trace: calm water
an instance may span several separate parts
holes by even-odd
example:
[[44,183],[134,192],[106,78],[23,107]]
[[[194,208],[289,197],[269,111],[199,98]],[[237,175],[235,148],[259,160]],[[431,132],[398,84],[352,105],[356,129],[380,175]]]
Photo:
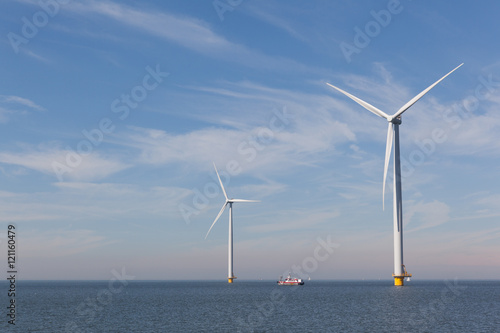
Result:
[[287,286],[277,287],[275,281],[239,281],[231,285],[224,282],[175,282],[129,281],[126,286],[114,281],[113,285],[106,281],[91,282],[85,281],[49,282],[17,281],[15,330],[7,324],[8,286],[5,282],[0,283],[2,318],[0,332],[347,332],[500,332],[500,282],[466,281],[412,281],[402,288],[392,286],[390,281],[363,282],[309,281],[303,286],[293,287]]

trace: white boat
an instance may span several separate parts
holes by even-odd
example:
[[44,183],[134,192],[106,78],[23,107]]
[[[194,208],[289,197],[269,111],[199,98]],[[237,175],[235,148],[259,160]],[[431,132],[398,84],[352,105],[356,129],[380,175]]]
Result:
[[281,276],[279,281],[277,281],[278,285],[304,285],[304,281],[302,279],[298,278],[292,278],[290,274],[283,280],[283,277]]

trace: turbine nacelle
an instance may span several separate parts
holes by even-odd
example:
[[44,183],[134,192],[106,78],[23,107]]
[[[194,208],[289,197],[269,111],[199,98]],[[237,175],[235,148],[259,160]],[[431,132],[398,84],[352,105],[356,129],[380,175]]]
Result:
[[400,125],[402,122],[401,116],[396,117],[387,119],[389,123]]

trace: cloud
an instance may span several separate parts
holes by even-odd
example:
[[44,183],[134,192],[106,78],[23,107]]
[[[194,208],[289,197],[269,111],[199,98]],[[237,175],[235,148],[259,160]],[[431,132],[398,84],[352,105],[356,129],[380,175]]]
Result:
[[243,45],[233,42],[218,34],[205,22],[199,19],[160,11],[145,11],[109,1],[103,2],[91,1],[89,2],[75,2],[69,6],[76,14],[92,13],[99,14],[123,24],[162,38],[201,54],[223,60],[237,63],[246,66],[271,70],[293,70],[324,72],[304,65],[283,57],[272,57],[255,50],[250,49]]
[[262,198],[285,192],[289,187],[288,185],[284,184],[277,183],[276,181],[266,179],[266,184],[250,185],[245,185],[241,187],[241,191],[247,193],[251,193],[252,197],[258,198]]
[[[273,219],[271,223],[261,224],[246,226],[245,230],[256,233],[280,232],[285,231],[291,231],[315,228],[319,225],[334,221],[341,214],[337,211],[333,211],[330,209],[323,209],[314,213],[309,210],[289,209],[284,216],[276,217],[276,220]],[[280,221],[286,220],[283,222],[275,222]]]
[[54,258],[73,255],[86,252],[90,250],[116,243],[118,241],[108,239],[104,236],[100,235],[95,231],[86,229],[71,230],[59,229],[52,229],[49,231],[25,231],[23,234],[23,246],[22,244],[23,257],[27,258]]
[[[374,63],[373,66],[374,75],[369,76],[356,74],[344,74],[339,77],[339,82],[330,82],[334,85],[348,92],[380,109],[388,114],[393,114],[410,99],[420,91],[415,92],[413,96],[407,87],[399,82],[394,80],[389,70],[385,67],[383,63]],[[334,94],[349,102],[358,109],[369,115],[369,111],[365,110],[360,106],[351,101],[344,96],[336,92],[332,89],[328,89]]]
[[[270,8],[274,6],[264,2],[256,5],[251,3],[248,7],[250,13],[266,23],[274,26],[285,31],[291,36],[303,42],[307,42],[308,37],[300,33],[299,32],[294,25],[296,22],[292,23],[283,18],[284,15],[279,16],[271,13],[272,10],[275,10],[282,14],[284,8],[280,6],[279,8]],[[267,8],[263,9],[264,5],[268,5]]]
[[0,102],[16,104],[25,106],[35,110],[44,111],[45,109],[34,102],[28,99],[17,96],[9,95],[0,95]]
[[[244,140],[245,134],[239,131],[224,129],[210,128],[198,130],[183,134],[170,134],[162,130],[134,127],[129,127],[130,131],[123,137],[124,143],[132,147],[140,150],[138,161],[139,163],[155,165],[174,163],[206,163],[211,164],[212,160],[218,161],[221,155],[225,158],[230,158],[230,154],[225,154],[224,152],[234,151],[233,142],[239,142]],[[216,154],[217,149],[222,153]]]
[[4,123],[8,122],[11,116],[15,114],[25,114],[29,111],[45,111],[45,108],[26,98],[21,97],[13,95],[0,95],[0,123]]
[[[248,169],[270,169],[281,170],[283,165],[314,164],[317,159],[321,159],[320,153],[331,150],[333,145],[354,139],[354,135],[346,125],[332,119],[326,113],[323,117],[316,115],[308,115],[301,113],[296,116],[289,128],[284,126],[282,130],[272,131],[273,125],[257,126],[245,130],[217,128],[210,127],[179,134],[175,134],[160,130],[148,128],[129,127],[129,131],[120,137],[120,143],[139,150],[138,163],[157,165],[173,163],[181,163],[193,165],[211,165],[212,161],[224,166],[229,160],[235,160]],[[271,124],[279,124],[278,120]]]
[[16,112],[2,107],[0,107],[0,123],[5,123],[9,120],[11,115],[15,113]]
[[78,212],[78,216],[86,216],[93,219],[122,220],[134,219],[149,220],[153,221],[157,219],[176,218],[180,218],[178,211],[178,205],[191,191],[182,188],[171,186],[143,186],[139,184],[92,183],[74,182],[60,182],[54,184],[57,188],[61,190],[61,195],[71,197],[73,202],[81,203],[74,205],[74,213]]
[[[0,152],[0,162],[2,163],[20,166],[59,178],[58,173],[62,176],[62,180],[66,178],[73,180],[92,180],[101,179],[123,170],[131,166],[113,158],[107,157],[95,152],[85,155],[80,155],[70,150],[40,146],[36,147],[24,146],[24,152]],[[72,159],[73,163],[68,163],[68,159]],[[58,163],[57,169],[54,163]]]
[[87,227],[109,223],[109,227],[102,227],[108,229],[117,223],[157,223],[157,221],[175,221],[181,218],[178,208],[179,204],[191,191],[178,187],[161,185],[149,186],[126,184],[67,182],[58,182],[46,190],[30,193],[24,193],[0,192],[3,204],[0,208],[0,222],[41,222],[45,225],[56,223],[79,223],[84,222]]
[[[268,86],[247,81],[239,82],[220,82],[217,86],[208,88],[204,86],[197,87],[192,86],[187,89],[205,93],[197,98],[196,106],[190,106],[193,110],[191,117],[217,125],[231,128],[228,132],[228,141],[232,141],[236,146],[244,139],[257,136],[267,129],[281,126],[280,130],[274,131],[272,143],[269,147],[281,147],[281,153],[311,153],[334,149],[334,144],[357,140],[352,127],[347,125],[343,118],[349,113],[344,110],[340,109],[335,113],[331,113],[331,108],[339,104],[335,99],[327,96],[292,90],[272,88]],[[200,113],[198,105],[203,105],[212,109],[209,117],[206,112]],[[234,136],[236,130],[246,133],[236,141]],[[280,150],[276,149],[272,152],[280,155]],[[219,110],[231,110],[228,112]],[[358,123],[353,121],[354,126]]]
[[412,226],[414,227],[405,232],[407,233],[429,228],[436,227],[450,221],[450,207],[444,203],[435,200],[432,202],[425,203],[421,202],[416,203],[406,202],[405,215],[405,220],[404,222],[407,227]]

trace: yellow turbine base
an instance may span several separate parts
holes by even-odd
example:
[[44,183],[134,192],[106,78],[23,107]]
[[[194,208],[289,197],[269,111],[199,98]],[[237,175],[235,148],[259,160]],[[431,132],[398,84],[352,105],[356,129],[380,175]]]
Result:
[[402,265],[403,270],[403,274],[402,275],[398,275],[392,274],[392,275],[394,278],[394,285],[397,286],[404,286],[404,278],[407,277],[409,278],[412,277],[412,274],[408,273],[404,265]]
[[394,277],[394,285],[397,286],[404,286],[404,277]]
[[228,283],[233,283],[233,280],[237,278],[235,277],[229,277],[228,279]]

